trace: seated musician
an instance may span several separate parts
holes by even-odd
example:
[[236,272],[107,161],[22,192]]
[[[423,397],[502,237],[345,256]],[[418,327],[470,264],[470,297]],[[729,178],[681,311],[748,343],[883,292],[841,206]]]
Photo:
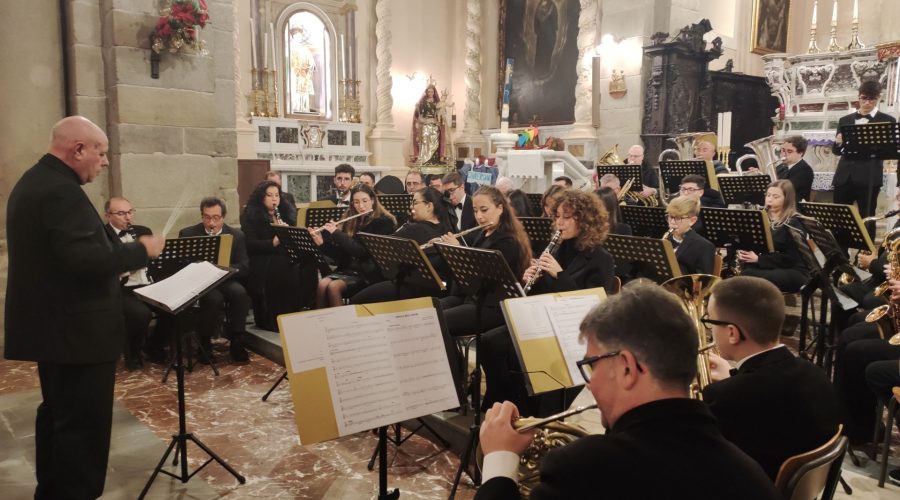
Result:
[[[794,188],[789,180],[777,180],[769,185],[766,195],[766,205],[771,223],[773,240],[775,251],[760,255],[748,250],[737,250],[737,259],[744,263],[743,275],[760,277],[769,280],[783,292],[790,293],[798,292],[803,285],[809,281],[809,273],[800,253],[797,242],[791,232],[803,230],[798,221],[800,217],[798,213]],[[801,239],[807,239],[804,232]]]
[[[704,323],[711,331],[721,357],[711,354],[712,378],[717,381],[703,389],[703,400],[717,419],[723,435],[759,463],[774,482],[782,463],[789,457],[817,448],[833,437],[839,425],[837,397],[830,381],[824,371],[807,360],[796,357],[779,339],[785,312],[783,295],[775,286],[760,278],[738,276],[718,283],[712,290]],[[726,359],[736,363],[737,369],[730,373]]]
[[339,230],[333,220],[327,223],[318,230],[309,229],[312,238],[322,253],[337,260],[337,268],[334,273],[320,280],[316,290],[315,304],[317,309],[342,305],[344,296],[351,296],[371,284],[382,280],[380,271],[372,260],[364,244],[354,236],[361,232],[385,235],[393,233],[396,226],[396,219],[382,207],[372,189],[364,184],[359,184],[351,189],[350,206],[341,218],[345,218],[364,213],[369,213],[344,222]]
[[227,211],[224,201],[215,197],[203,198],[200,203],[201,223],[181,229],[178,234],[179,238],[203,236],[218,236],[222,234],[232,235],[230,267],[235,269],[239,272],[206,293],[199,301],[199,348],[204,350],[205,356],[198,357],[201,361],[213,358],[211,340],[218,326],[222,324],[221,316],[223,311],[227,314],[229,331],[224,334],[229,340],[229,352],[234,362],[248,362],[249,358],[243,342],[245,336],[246,318],[252,302],[243,284],[249,275],[249,261],[247,253],[244,234],[241,230],[233,228],[224,222]]
[[448,211],[454,232],[459,232],[476,226],[471,197],[466,194],[465,187],[462,176],[457,172],[453,172],[444,176],[442,180],[443,194],[448,206]]
[[[396,231],[393,236],[412,239],[421,245],[440,238],[451,231],[451,225],[445,204],[442,199],[442,194],[434,188],[426,187],[414,192],[411,203],[411,219]],[[358,304],[374,303],[428,296],[431,292],[427,289],[422,289],[407,283],[400,284],[389,281],[383,281],[378,283],[372,284],[353,296],[351,303]],[[426,255],[434,268],[445,282],[449,280],[449,271],[438,250],[432,246],[424,251]]]
[[725,208],[727,207],[720,192],[713,189],[707,185],[706,179],[702,176],[694,174],[690,174],[682,178],[679,190],[680,195],[694,198],[700,201],[701,207]]
[[[899,358],[890,359],[872,362],[866,367],[865,376],[869,390],[880,400],[884,407],[888,406],[893,395],[892,391],[894,387],[900,387],[900,362]],[[896,468],[888,473],[888,478],[891,483],[900,486],[900,468]],[[895,423],[900,428],[900,422],[895,414]]]
[[332,194],[325,199],[333,201],[337,207],[344,207],[350,205],[350,190],[355,170],[353,166],[345,163],[337,165],[334,170]]
[[607,211],[609,222],[609,233],[619,235],[627,235],[629,236],[633,234],[633,230],[631,226],[623,221],[621,214],[619,202],[615,192],[611,187],[602,187],[595,194]]
[[608,188],[612,189],[615,194],[618,195],[621,189],[621,181],[616,175],[611,173],[607,173],[599,178],[599,185],[598,189]]
[[692,229],[698,218],[700,207],[698,200],[684,196],[679,196],[669,202],[666,208],[667,219],[670,230],[670,234],[668,238],[672,243],[677,260],[683,274],[713,274],[714,268],[714,257],[716,250],[712,243]]
[[566,189],[558,185],[554,184],[547,188],[547,189],[544,193],[541,200],[541,206],[543,210],[541,216],[547,218],[555,218],[557,197]]
[[803,136],[791,136],[786,139],[782,147],[781,152],[783,156],[783,163],[776,168],[776,174],[778,179],[785,179],[791,181],[797,194],[797,199],[809,201],[811,196],[811,190],[814,178],[814,173],[811,167],[803,158],[807,148],[808,142]]
[[[607,294],[615,293],[614,259],[602,246],[608,232],[607,213],[596,197],[589,193],[573,190],[566,190],[561,197],[557,206],[556,230],[560,231],[560,243],[554,254],[543,252],[524,273],[523,280],[527,283],[531,281],[536,271],[540,269],[541,275],[534,283],[529,295],[562,292],[600,287],[605,288]],[[496,401],[511,400],[525,412],[531,413],[525,405],[526,396],[521,374],[522,369],[515,352],[508,327],[504,325],[488,331],[482,335],[479,354],[486,377],[487,388],[483,406],[487,408]]]
[[[530,241],[520,222],[510,208],[507,200],[495,187],[483,186],[471,196],[477,225],[491,224],[485,230],[481,230],[471,246],[477,248],[498,250],[502,253],[514,276],[521,276],[530,263],[531,257]],[[480,313],[480,323],[476,322],[477,316],[476,297],[470,297],[463,294],[453,294],[440,300],[450,335],[456,336],[467,335],[485,331],[503,324],[504,319],[498,302],[484,303]],[[453,245],[460,245],[459,240],[449,233],[442,237],[441,242]]]
[[[581,324],[581,337],[587,344],[585,358],[578,363],[583,377],[599,408],[606,434],[584,437],[547,453],[540,465],[540,483],[532,490],[531,499],[566,498],[678,498],[779,499],[772,484],[758,464],[723,437],[705,403],[688,398],[688,388],[696,376],[698,340],[695,326],[676,297],[655,285],[628,286],[602,303],[585,317]],[[486,415],[479,434],[484,455],[483,483],[476,494],[476,500],[519,498],[515,480],[520,456],[532,441],[533,433],[517,433],[510,423],[519,416],[514,403],[495,403]]]
[[647,197],[652,197],[657,195],[659,184],[659,177],[656,171],[646,160],[644,146],[634,144],[628,150],[625,164],[637,164],[641,165],[641,182],[643,187],[641,195]]
[[716,175],[729,173],[729,168],[717,159],[716,158],[716,138],[715,134],[708,134],[695,141],[694,146],[694,154],[697,159],[709,161],[713,163],[714,171]]
[[531,217],[535,216],[531,212],[531,204],[526,193],[519,189],[514,189],[505,194],[510,204],[518,217]]

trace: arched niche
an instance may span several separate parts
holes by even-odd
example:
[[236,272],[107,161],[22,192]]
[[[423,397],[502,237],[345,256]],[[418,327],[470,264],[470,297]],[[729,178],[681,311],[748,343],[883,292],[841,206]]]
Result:
[[303,1],[289,6],[279,16],[276,29],[280,36],[281,42],[279,47],[282,72],[279,76],[282,86],[281,92],[284,116],[305,119],[333,120],[337,112],[337,70],[339,63],[338,37],[333,23],[327,14],[315,5]]

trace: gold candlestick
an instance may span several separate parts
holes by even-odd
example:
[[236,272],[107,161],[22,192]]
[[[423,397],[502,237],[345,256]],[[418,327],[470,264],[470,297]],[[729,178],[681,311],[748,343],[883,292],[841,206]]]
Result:
[[831,26],[829,46],[828,47],[828,52],[840,52],[841,48],[838,46],[836,38],[837,28],[837,22],[832,22]]
[[852,23],[852,30],[851,41],[848,47],[848,50],[855,50],[865,48],[865,45],[860,42],[859,37],[859,19],[854,19]]
[[817,30],[815,26],[810,27],[810,39],[808,49],[808,53],[811,54],[819,53],[820,50],[817,44],[816,38],[816,34]]
[[277,73],[273,68],[272,73],[273,99],[272,111],[269,116],[272,117],[279,117],[278,104],[278,87],[277,82],[278,78]]

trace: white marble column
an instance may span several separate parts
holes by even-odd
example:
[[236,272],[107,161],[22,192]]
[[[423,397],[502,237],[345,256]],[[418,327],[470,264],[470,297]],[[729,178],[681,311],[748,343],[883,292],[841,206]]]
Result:
[[576,93],[576,101],[574,111],[575,122],[569,135],[567,143],[580,143],[585,145],[585,157],[590,158],[594,156],[593,151],[597,146],[590,141],[596,142],[596,131],[592,125],[592,65],[591,61],[598,39],[598,0],[580,0],[580,10],[577,41],[578,53]]
[[391,70],[392,59],[391,52],[391,0],[377,0],[375,5],[376,23],[375,29],[376,43],[376,122],[373,130],[369,137],[375,165],[380,166],[400,167],[405,164],[403,156],[403,137],[395,128],[392,114],[393,102],[391,94],[392,83]]
[[481,134],[481,101],[480,97],[482,89],[481,80],[481,41],[482,31],[481,27],[482,19],[481,12],[482,4],[481,0],[467,0],[466,9],[465,66],[466,104],[464,118],[464,127],[460,136],[456,141],[457,146],[469,147],[469,156],[473,155],[474,148],[485,145],[485,139]]

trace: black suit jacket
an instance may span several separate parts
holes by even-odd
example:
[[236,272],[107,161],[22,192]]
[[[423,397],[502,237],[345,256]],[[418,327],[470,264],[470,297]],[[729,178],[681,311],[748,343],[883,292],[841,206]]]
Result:
[[[847,184],[854,184],[860,186],[882,187],[883,160],[852,160],[841,157],[838,163],[833,180],[833,186],[841,186]],[[838,134],[841,126],[855,124],[856,113],[852,113],[839,118]],[[879,111],[869,123],[884,122],[895,122],[895,118]],[[839,146],[835,144],[832,148],[833,154],[841,156],[844,151],[843,145]]]
[[554,278],[545,272],[536,283],[533,293],[553,293],[600,287],[605,288],[607,294],[614,294],[616,285],[615,276],[615,262],[612,256],[602,247],[590,248],[580,251],[574,248],[574,240],[566,240],[562,244],[557,255],[557,260],[564,269]]
[[814,179],[814,173],[811,167],[806,161],[801,159],[798,163],[794,165],[789,169],[783,164],[776,169],[776,174],[778,179],[783,179],[790,180],[795,189],[797,196],[797,201],[804,200],[810,201],[812,184]]
[[805,360],[795,357],[785,346],[758,354],[745,361],[735,375],[707,386],[703,392],[703,399],[717,419],[723,435],[758,462],[773,481],[785,458],[811,450],[825,443],[836,433],[839,422],[837,399],[831,383],[820,368]]
[[94,207],[80,186],[80,179],[67,165],[48,153],[23,175],[9,195],[7,210],[7,228],[9,267],[7,286],[5,331],[5,357],[11,359],[56,363],[98,363],[115,361],[125,340],[119,274],[146,266],[148,254],[141,243],[120,244],[112,238]]
[[702,207],[723,208],[727,208],[721,193],[707,186],[705,188],[700,200]]
[[713,274],[714,262],[715,246],[708,240],[698,234],[693,229],[684,234],[684,239],[675,249],[675,254],[682,273],[685,274]]
[[[249,275],[249,259],[246,247],[245,234],[240,230],[223,223],[222,233],[232,235],[231,254],[231,258],[230,267],[239,271],[233,277],[243,282]],[[208,236],[202,223],[201,223],[181,229],[178,234],[179,238],[189,237]]]
[[[533,489],[530,498],[535,500],[596,498],[613,499],[697,499],[762,500],[779,498],[771,482],[755,462],[722,436],[712,416],[702,402],[681,398],[654,401],[634,408],[622,415],[613,427],[604,435],[594,435],[578,439],[573,443],[549,452],[542,461],[540,469],[541,483]],[[475,495],[476,500],[520,498],[516,485],[510,478],[495,477],[483,484]]]
[[[459,225],[459,221],[455,212],[450,205],[449,201],[447,206],[451,222],[454,228],[454,232],[462,231],[469,229],[478,225],[475,219],[471,196],[467,195],[464,201],[461,216],[461,226]],[[466,237],[467,241],[471,242],[475,241],[475,238]],[[456,228],[460,226],[458,230]]]

